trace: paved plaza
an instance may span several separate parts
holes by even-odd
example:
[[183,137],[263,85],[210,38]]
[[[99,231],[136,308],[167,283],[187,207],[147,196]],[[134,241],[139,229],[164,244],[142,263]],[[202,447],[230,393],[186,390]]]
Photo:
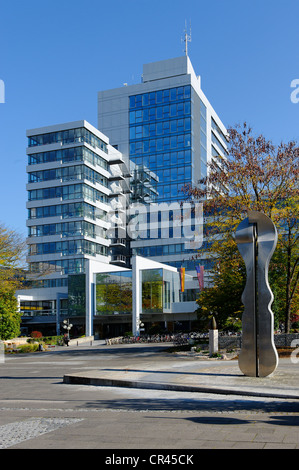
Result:
[[[290,359],[280,359],[278,368],[272,376],[265,378],[254,378],[244,377],[239,370],[237,361],[200,360],[191,356],[179,356],[165,351],[169,345],[157,344],[140,344],[107,346],[101,341],[88,345],[58,348],[50,352],[5,356],[5,362],[0,365],[0,449],[99,449],[114,450],[171,449],[175,452],[187,450],[218,449],[299,449],[299,364],[292,363]],[[77,377],[77,383],[66,383],[66,377]],[[105,382],[91,382],[96,378]]]

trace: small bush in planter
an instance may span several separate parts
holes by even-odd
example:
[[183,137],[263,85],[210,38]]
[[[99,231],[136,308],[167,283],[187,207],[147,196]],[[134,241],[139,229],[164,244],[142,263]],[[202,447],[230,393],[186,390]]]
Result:
[[32,338],[37,339],[42,338],[42,333],[39,331],[32,331],[30,335],[31,337]]

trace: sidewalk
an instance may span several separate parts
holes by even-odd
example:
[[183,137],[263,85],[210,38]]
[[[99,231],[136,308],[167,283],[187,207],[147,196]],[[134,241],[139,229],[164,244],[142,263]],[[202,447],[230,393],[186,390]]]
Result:
[[179,357],[175,362],[160,361],[154,364],[145,362],[140,368],[135,365],[124,368],[101,368],[72,373],[65,373],[63,381],[67,384],[78,384],[149,389],[194,392],[214,393],[216,394],[249,396],[299,400],[299,364],[292,363],[290,359],[280,359],[278,367],[274,373],[267,377],[248,377],[243,375],[238,366],[238,360],[225,361],[221,360],[201,360],[187,361]]

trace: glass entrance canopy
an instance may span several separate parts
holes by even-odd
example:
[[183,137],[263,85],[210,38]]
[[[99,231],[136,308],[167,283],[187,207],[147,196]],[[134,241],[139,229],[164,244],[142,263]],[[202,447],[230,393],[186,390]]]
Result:
[[[156,313],[171,313],[171,303],[179,301],[180,282],[178,273],[161,268],[157,269],[147,269],[141,270],[140,281],[141,294],[140,299],[141,304],[140,312],[153,314]],[[132,270],[129,271],[109,272],[96,274],[96,304],[95,315],[102,315],[132,314]]]

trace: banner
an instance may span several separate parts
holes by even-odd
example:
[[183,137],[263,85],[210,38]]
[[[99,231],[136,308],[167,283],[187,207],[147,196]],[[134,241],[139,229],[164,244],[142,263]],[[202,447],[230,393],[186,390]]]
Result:
[[185,284],[185,268],[180,268],[181,280],[181,292],[184,292]]
[[199,284],[200,291],[204,289],[204,266],[196,266],[197,275]]

